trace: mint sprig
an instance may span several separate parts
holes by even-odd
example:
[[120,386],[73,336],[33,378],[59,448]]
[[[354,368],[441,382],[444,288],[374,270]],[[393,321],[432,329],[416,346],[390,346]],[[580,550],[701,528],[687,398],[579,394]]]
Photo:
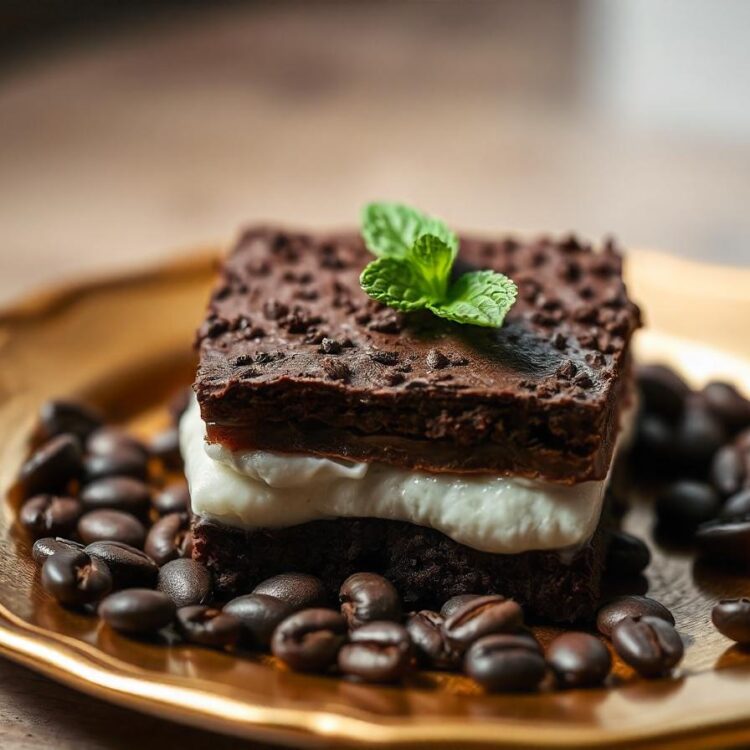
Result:
[[467,272],[450,285],[451,271],[458,252],[458,239],[443,222],[404,205],[392,203],[372,203],[365,207],[362,216],[362,234],[366,245],[378,258],[366,266],[360,277],[361,286],[370,297],[394,309],[406,312],[427,308],[434,314],[457,323],[488,327],[500,327],[517,296],[517,288],[514,282],[503,274],[488,270]]

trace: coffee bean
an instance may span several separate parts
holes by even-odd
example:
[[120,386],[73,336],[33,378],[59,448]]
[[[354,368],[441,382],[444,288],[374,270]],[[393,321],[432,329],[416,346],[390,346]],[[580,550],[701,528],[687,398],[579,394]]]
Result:
[[150,529],[146,538],[144,549],[155,561],[160,566],[178,558],[187,556],[186,552],[190,543],[190,537],[189,518],[188,513],[171,513],[159,519]]
[[272,654],[295,670],[307,672],[325,672],[336,660],[338,652],[346,639],[346,618],[340,613],[331,609],[313,608],[299,611],[282,621],[274,632],[271,642]]
[[745,469],[740,451],[733,445],[725,445],[717,451],[712,461],[710,472],[711,483],[722,496],[727,497],[735,494],[742,489],[745,479]]
[[237,618],[241,626],[241,643],[248,648],[268,648],[274,631],[280,623],[295,611],[293,605],[286,601],[269,595],[252,593],[235,598],[224,605],[223,610]]
[[656,503],[656,510],[660,525],[660,529],[672,536],[691,536],[700,524],[716,517],[720,508],[720,500],[714,489],[708,484],[691,480],[679,480],[669,485],[658,497]]
[[65,400],[52,400],[43,404],[40,410],[39,419],[42,431],[47,439],[66,433],[74,434],[83,443],[90,434],[103,423],[102,415],[96,410],[80,402]]
[[295,610],[324,607],[328,602],[328,594],[321,580],[313,575],[292,572],[280,574],[267,579],[255,586],[252,593],[268,595],[285,601]]
[[213,586],[211,574],[204,564],[193,560],[183,558],[166,563],[159,571],[157,588],[171,597],[178,608],[191,605],[208,603],[211,599]]
[[93,481],[82,489],[80,496],[81,501],[86,509],[93,510],[106,508],[124,511],[142,517],[147,515],[151,499],[151,489],[143,482],[128,476],[113,476]]
[[408,633],[402,625],[389,621],[369,622],[352,631],[349,637],[349,642],[342,646],[338,654],[338,667],[344,675],[368,682],[387,683],[399,680],[410,669],[411,655],[411,645]]
[[750,568],[750,514],[735,519],[714,521],[701,525],[694,536],[701,555],[714,562],[746,568]]
[[193,397],[193,388],[188,386],[177,390],[169,399],[168,408],[173,425],[177,426],[183,414],[187,409]]
[[113,581],[113,588],[117,589],[137,587],[154,587],[158,576],[158,566],[147,554],[136,548],[121,542],[111,541],[97,541],[88,545],[85,549],[86,554],[101,560],[106,563],[112,575]]
[[449,644],[457,650],[463,652],[475,641],[487,635],[499,633],[511,633],[523,625],[523,613],[517,602],[499,595],[487,595],[468,601],[443,622],[443,632]]
[[421,666],[426,668],[447,669],[455,668],[460,662],[460,657],[457,651],[448,644],[443,634],[442,627],[444,619],[439,613],[428,610],[422,610],[413,614],[407,619],[406,628],[414,648],[417,659]]
[[737,432],[750,426],[750,400],[743,397],[734,385],[725,382],[713,381],[706,385],[701,394],[707,407],[723,424],[728,432]]
[[112,577],[105,563],[78,550],[61,550],[46,559],[42,566],[41,581],[42,587],[59,602],[66,605],[81,605],[98,601],[112,589]]
[[36,563],[40,565],[49,557],[61,551],[75,552],[84,550],[84,545],[68,539],[49,537],[46,537],[36,540],[32,549],[32,556]]
[[619,596],[604,604],[597,613],[596,625],[599,632],[609,638],[613,629],[620,621],[628,617],[647,616],[660,618],[674,626],[674,618],[670,611],[659,602],[648,597],[635,595]]
[[69,433],[57,436],[40,446],[22,466],[19,473],[19,479],[26,495],[64,492],[71,480],[79,477],[81,473],[82,454],[79,439]]
[[722,446],[726,442],[727,434],[720,421],[708,411],[701,401],[690,399],[675,431],[675,448],[680,462],[684,470],[691,474],[702,476],[709,467],[715,454]]
[[240,634],[240,622],[238,618],[220,609],[203,605],[193,605],[177,609],[177,627],[183,638],[189,642],[211,647],[219,648],[236,645]]
[[148,475],[147,460],[138,452],[128,449],[124,449],[106,454],[89,454],[83,460],[84,480],[87,484],[106,477],[131,477],[138,480],[145,480]]
[[25,502],[19,511],[19,521],[33,539],[50,536],[66,536],[76,528],[76,524],[82,513],[83,509],[79,501],[74,498],[44,494],[34,496]]
[[160,516],[164,516],[171,513],[189,512],[190,508],[190,497],[187,483],[183,482],[176,482],[169,485],[156,495],[152,502],[152,505]]
[[642,399],[643,406],[646,412],[660,416],[674,423],[681,415],[690,389],[683,379],[673,370],[663,365],[642,365],[637,368],[637,380]]
[[557,683],[561,688],[578,688],[598,686],[606,679],[611,667],[611,656],[606,646],[595,636],[581,632],[567,632],[555,638],[549,645],[546,656],[547,662],[555,675]]
[[719,514],[719,518],[723,520],[728,520],[740,518],[746,516],[750,516],[750,488],[742,490],[727,499]]
[[476,594],[461,594],[449,598],[442,606],[440,610],[440,614],[445,620],[453,614],[465,604],[471,600],[479,598],[482,595]]
[[117,541],[142,549],[145,539],[145,529],[142,523],[132,515],[121,511],[105,509],[86,512],[79,520],[77,527],[79,537],[86,544],[90,544],[96,541]]
[[660,474],[670,474],[675,468],[676,460],[674,428],[663,418],[652,414],[644,413],[639,416],[636,431],[634,449],[638,467],[646,467],[650,471]]
[[487,690],[493,692],[528,692],[536,689],[546,674],[546,664],[538,643],[526,633],[520,634],[494,634],[485,636],[477,640],[469,647],[464,660],[464,666],[466,673]]
[[152,438],[149,446],[151,454],[161,461],[167,468],[177,470],[182,469],[182,457],[180,452],[179,435],[178,429],[173,427],[159,433]]
[[651,554],[647,545],[641,539],[623,531],[614,531],[611,536],[606,559],[606,568],[608,573],[625,577],[639,574],[648,566],[651,560]]
[[176,608],[171,598],[162,592],[147,589],[131,588],[112,594],[102,601],[98,609],[98,614],[109,626],[118,631],[129,634],[143,635],[152,634],[171,623],[175,619]]
[[401,617],[401,605],[399,596],[393,584],[382,576],[372,573],[357,573],[348,577],[343,583],[339,592],[339,598],[342,613],[346,618],[350,628],[357,628],[369,622],[385,620],[399,621]]
[[711,618],[714,625],[718,631],[727,637],[741,644],[750,644],[750,598],[721,599],[712,609]]
[[672,625],[659,617],[648,616],[626,617],[614,627],[611,634],[613,647],[619,656],[642,676],[649,677],[659,677],[668,673],[682,658],[684,651],[682,640]]
[[89,454],[106,455],[121,452],[132,452],[138,454],[146,460],[149,454],[147,448],[139,439],[120,428],[111,426],[105,426],[98,429],[91,434],[85,444],[86,450]]

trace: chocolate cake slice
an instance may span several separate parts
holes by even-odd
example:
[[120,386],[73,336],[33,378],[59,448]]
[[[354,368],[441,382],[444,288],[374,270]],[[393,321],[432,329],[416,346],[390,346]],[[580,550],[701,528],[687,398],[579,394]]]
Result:
[[637,308],[628,300],[621,276],[621,259],[610,243],[599,252],[574,240],[522,242],[510,239],[491,242],[462,237],[459,268],[488,268],[511,276],[519,287],[519,299],[499,330],[456,325],[424,312],[406,316],[369,299],[359,286],[359,274],[371,257],[358,235],[314,235],[263,228],[246,231],[224,264],[198,339],[201,360],[195,387],[210,440],[234,447],[310,454],[392,464],[432,472],[490,472],[573,483],[605,477],[610,466],[629,369],[628,344],[639,319]]
[[606,485],[623,426],[627,423],[631,388],[630,339],[639,322],[638,309],[629,301],[621,276],[621,258],[610,242],[598,250],[574,239],[529,241],[462,238],[456,272],[489,268],[514,278],[520,295],[500,329],[451,324],[427,312],[399,313],[368,298],[359,285],[359,274],[372,257],[356,234],[310,234],[263,227],[247,230],[224,263],[198,338],[200,361],[195,387],[197,401],[182,418],[181,441],[195,517],[195,555],[211,568],[224,596],[247,592],[263,577],[292,569],[317,574],[333,591],[349,573],[363,569],[385,574],[413,606],[433,605],[454,594],[496,592],[517,598],[531,613],[561,622],[590,617],[596,604],[606,545],[602,519]]

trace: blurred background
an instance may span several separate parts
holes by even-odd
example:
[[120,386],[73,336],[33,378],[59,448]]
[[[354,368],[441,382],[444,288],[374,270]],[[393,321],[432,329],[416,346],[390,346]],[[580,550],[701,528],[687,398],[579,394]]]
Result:
[[40,0],[0,4],[0,304],[36,286],[80,274],[139,266],[202,243],[230,239],[241,224],[258,218],[323,226],[355,223],[361,203],[375,198],[400,199],[445,217],[453,226],[482,230],[570,231],[595,239],[612,232],[627,246],[658,248],[691,258],[750,265],[750,3],[743,0],[455,0],[328,2],[118,2],[114,0]]

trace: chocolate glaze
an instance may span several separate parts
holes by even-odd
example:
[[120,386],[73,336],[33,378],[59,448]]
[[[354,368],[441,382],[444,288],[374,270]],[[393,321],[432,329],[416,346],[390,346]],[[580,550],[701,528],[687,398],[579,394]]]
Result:
[[629,369],[628,343],[639,322],[639,310],[628,299],[621,275],[621,258],[609,241],[599,251],[570,237],[556,242],[546,237],[531,241],[462,238],[457,274],[469,268],[491,268],[511,276],[519,286],[519,298],[500,330],[453,324],[422,312],[404,315],[368,299],[358,284],[360,270],[373,258],[355,233],[311,234],[257,226],[244,233],[224,263],[197,339],[201,360],[195,387],[211,440],[236,447],[307,453],[383,462],[429,471],[509,473],[566,482],[604,478],[609,466]]

